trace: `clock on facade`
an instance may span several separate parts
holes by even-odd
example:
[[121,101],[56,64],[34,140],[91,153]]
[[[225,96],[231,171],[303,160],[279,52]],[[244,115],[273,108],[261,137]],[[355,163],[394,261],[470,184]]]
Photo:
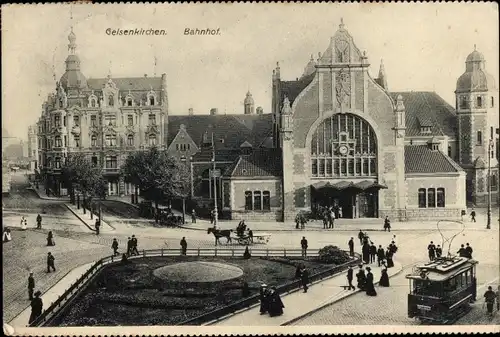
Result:
[[341,155],[345,155],[347,154],[349,150],[347,146],[345,145],[341,145],[343,146],[340,146],[338,150]]

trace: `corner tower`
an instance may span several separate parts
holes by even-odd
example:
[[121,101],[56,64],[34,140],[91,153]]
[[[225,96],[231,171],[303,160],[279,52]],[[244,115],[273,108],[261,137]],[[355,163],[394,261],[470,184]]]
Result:
[[485,58],[474,46],[474,51],[467,56],[465,72],[458,78],[455,92],[456,98],[456,109],[458,117],[458,127],[459,163],[467,173],[466,185],[467,201],[480,205],[487,204],[488,190],[488,167],[491,168],[492,193],[496,200],[498,192],[498,159],[495,154],[498,143],[498,136],[497,131],[499,126],[498,101],[498,94],[495,84],[494,78],[485,71]]
[[249,114],[253,114],[255,113],[255,109],[254,100],[251,93],[248,91],[245,98],[244,103],[244,114],[249,115]]

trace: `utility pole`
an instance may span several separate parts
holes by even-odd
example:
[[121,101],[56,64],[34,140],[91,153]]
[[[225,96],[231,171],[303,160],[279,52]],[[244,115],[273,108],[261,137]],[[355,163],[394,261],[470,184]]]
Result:
[[213,165],[212,174],[214,181],[214,226],[216,229],[218,222],[218,212],[217,201],[217,197],[216,168],[215,145],[213,131],[212,133],[212,156]]
[[487,224],[486,229],[491,229],[491,181],[492,183],[491,174],[491,154],[493,150],[493,140],[491,139],[489,140],[488,149],[488,182],[487,180],[488,186],[487,184],[488,190],[488,198],[487,219]]

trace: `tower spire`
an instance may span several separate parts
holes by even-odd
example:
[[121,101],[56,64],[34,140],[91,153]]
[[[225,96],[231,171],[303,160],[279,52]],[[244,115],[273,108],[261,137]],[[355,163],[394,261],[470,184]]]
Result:
[[385,72],[385,68],[384,66],[383,59],[381,59],[379,74],[377,80],[378,84],[384,88],[386,90],[388,90],[387,80]]
[[68,50],[69,54],[73,55],[75,54],[77,45],[76,44],[76,36],[73,31],[73,20],[72,7],[70,7],[70,33],[68,36],[69,43],[68,46]]

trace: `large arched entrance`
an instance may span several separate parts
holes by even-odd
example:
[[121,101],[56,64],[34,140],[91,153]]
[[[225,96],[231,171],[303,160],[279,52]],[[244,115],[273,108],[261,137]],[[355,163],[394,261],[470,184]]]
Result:
[[377,183],[377,141],[375,133],[370,124],[359,116],[352,114],[335,114],[322,122],[315,131],[312,137],[310,146],[311,170],[310,175],[312,183],[311,194],[311,209],[320,218],[326,207],[333,207],[337,214],[345,218],[378,217],[378,190],[386,187]]

